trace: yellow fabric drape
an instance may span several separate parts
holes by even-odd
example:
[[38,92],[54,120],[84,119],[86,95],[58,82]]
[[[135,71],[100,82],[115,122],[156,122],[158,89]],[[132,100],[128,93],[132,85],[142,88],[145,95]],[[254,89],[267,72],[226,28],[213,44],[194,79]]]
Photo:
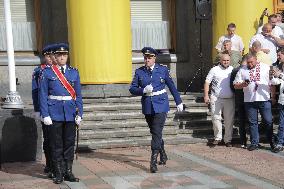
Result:
[[[245,47],[245,52],[248,52],[249,47],[248,46],[249,41],[254,34],[256,33],[259,20],[261,13],[267,7],[270,14],[273,13],[273,0],[216,0],[211,2],[214,4],[212,5],[213,17],[213,57],[215,57],[216,53],[215,47],[218,41],[219,37],[227,33],[227,25],[232,22],[236,24],[237,28],[236,29],[236,34],[242,37]],[[264,23],[266,23],[268,19],[264,18]]]
[[132,78],[131,30],[130,13],[130,0],[83,0],[79,2],[76,0],[67,0],[67,7],[68,29],[70,48],[70,55],[71,65],[79,69],[82,84],[96,84],[119,83],[130,83]]

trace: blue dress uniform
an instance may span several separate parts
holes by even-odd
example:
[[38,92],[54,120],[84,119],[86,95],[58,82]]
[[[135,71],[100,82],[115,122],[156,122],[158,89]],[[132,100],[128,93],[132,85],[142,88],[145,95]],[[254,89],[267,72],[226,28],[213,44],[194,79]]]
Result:
[[[46,61],[45,63],[35,68],[33,72],[32,79],[32,97],[34,109],[35,113],[39,116],[40,109],[39,100],[39,79],[41,74],[43,70],[47,66],[48,66]],[[41,121],[42,126],[43,136],[43,148],[45,156],[46,161],[46,165],[44,171],[46,173],[50,173],[48,177],[52,177],[52,168],[51,155],[49,145],[48,128],[49,127],[42,122]],[[43,56],[50,55],[53,51],[53,49],[54,45],[48,45],[43,48],[42,53]]]
[[[76,93],[76,100],[72,99],[69,92],[67,91],[53,71],[51,67],[47,67],[43,72],[41,77],[40,90],[40,103],[42,118],[50,117],[52,121],[52,125],[49,125],[50,129],[49,131],[50,143],[51,150],[53,163],[55,164],[55,175],[56,177],[54,181],[57,185],[63,181],[63,175],[65,180],[73,182],[77,182],[79,179],[75,178],[72,172],[72,167],[74,156],[74,148],[75,144],[76,130],[75,117],[78,116],[82,117],[83,111],[83,105],[81,93],[81,89],[80,78],[78,70],[67,65],[64,74],[64,75],[67,80],[74,89]],[[55,54],[65,53],[69,50],[66,44],[60,44],[56,47],[58,48],[55,52]]]
[[[169,69],[165,66],[160,65],[155,63],[152,71],[146,66],[139,67],[135,72],[135,74],[129,90],[132,95],[142,96],[141,100],[142,106],[142,112],[145,116],[146,121],[150,129],[150,133],[152,134],[151,147],[152,151],[150,169],[152,173],[157,171],[156,165],[157,157],[160,152],[160,164],[166,164],[167,158],[164,148],[164,142],[162,138],[162,132],[166,118],[166,113],[170,110],[168,96],[166,92],[165,87],[167,86],[172,94],[177,105],[181,104],[182,102],[179,94],[169,73]],[[141,50],[144,55],[150,54],[157,55],[157,51],[150,47],[146,47]],[[151,84],[153,88],[152,93],[148,94],[143,92],[145,87]]]

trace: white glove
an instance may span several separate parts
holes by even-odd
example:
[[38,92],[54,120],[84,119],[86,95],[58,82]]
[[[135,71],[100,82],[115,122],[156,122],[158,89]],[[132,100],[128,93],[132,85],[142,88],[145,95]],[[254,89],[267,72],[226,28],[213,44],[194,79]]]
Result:
[[177,106],[177,112],[182,112],[184,109],[184,107],[182,103],[178,105]]
[[151,93],[153,90],[153,88],[151,84],[149,85],[148,85],[143,89],[143,93]]
[[82,118],[81,117],[77,115],[75,118],[75,122],[77,126],[78,125],[79,127],[81,120],[82,122]]
[[34,119],[39,120],[41,120],[40,112],[34,112],[33,115]]
[[44,117],[43,120],[44,124],[47,125],[52,125],[53,124],[51,119],[48,115],[48,117]]

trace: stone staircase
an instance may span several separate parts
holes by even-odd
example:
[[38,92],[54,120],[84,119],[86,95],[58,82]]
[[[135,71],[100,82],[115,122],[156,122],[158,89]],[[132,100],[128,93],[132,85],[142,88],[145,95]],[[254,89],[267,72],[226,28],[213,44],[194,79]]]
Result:
[[[140,97],[119,97],[117,98],[96,99],[84,98],[84,120],[82,123],[80,131],[80,140],[79,145],[80,149],[90,149],[107,148],[122,147],[135,146],[150,145],[151,136],[147,125],[141,110]],[[166,144],[194,143],[199,142],[207,142],[207,139],[213,137],[211,118],[208,114],[208,106],[199,100],[203,95],[200,93],[192,93],[187,95],[181,95],[183,102],[187,107],[184,113],[176,113],[176,106],[172,96],[169,96],[171,110],[168,114],[163,132],[163,136]]]
[[[84,98],[84,115],[82,124],[80,127],[80,134],[79,149],[84,151],[90,149],[109,148],[122,147],[150,145],[151,137],[149,130],[141,110],[140,97],[116,97],[111,98]],[[214,139],[210,113],[207,105],[203,103],[202,93],[190,93],[186,95],[181,95],[183,102],[187,107],[185,111],[181,113],[176,113],[176,106],[172,96],[169,94],[170,108],[163,132],[163,137],[166,144],[206,143],[210,139]],[[274,133],[277,133],[278,126],[279,112],[275,106],[272,110],[274,117]],[[239,140],[238,131],[238,127],[234,126],[233,135],[233,142],[237,142]],[[264,127],[260,125],[260,139],[265,141]],[[32,109],[32,102],[28,101],[25,108]],[[261,119],[259,115],[259,121],[261,124]],[[234,125],[238,125],[236,121]]]

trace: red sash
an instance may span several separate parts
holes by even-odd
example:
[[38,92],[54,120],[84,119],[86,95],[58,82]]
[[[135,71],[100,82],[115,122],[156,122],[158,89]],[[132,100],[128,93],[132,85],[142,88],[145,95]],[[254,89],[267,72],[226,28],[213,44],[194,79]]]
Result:
[[70,84],[65,77],[60,71],[56,65],[52,65],[51,67],[53,71],[57,77],[60,81],[61,83],[71,96],[75,101],[76,99],[76,93],[74,89]]
[[41,69],[45,69],[46,68],[46,64],[41,64],[40,68],[41,66]]

